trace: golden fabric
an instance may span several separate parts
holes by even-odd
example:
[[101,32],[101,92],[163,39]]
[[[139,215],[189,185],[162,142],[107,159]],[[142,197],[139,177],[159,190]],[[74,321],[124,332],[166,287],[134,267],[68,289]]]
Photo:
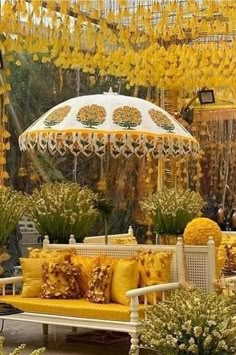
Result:
[[115,264],[114,272],[112,280],[111,293],[111,300],[120,304],[125,305],[129,305],[130,299],[126,296],[126,292],[130,290],[138,287],[138,281],[139,277],[138,270],[138,265],[135,260],[123,259],[119,259],[116,265]]
[[[151,286],[164,283],[168,283],[170,280],[171,263],[172,257],[172,252],[155,252],[151,251],[142,251],[138,252],[137,261],[138,261],[139,277],[139,287]],[[153,295],[149,294],[151,295],[147,295],[147,300],[149,304],[153,304]],[[157,299],[161,299],[161,294],[157,292]]]
[[105,265],[101,265],[95,267],[92,272],[91,278],[88,284],[88,290],[86,295],[86,299],[91,302],[97,303],[101,303],[105,304],[110,302],[111,291],[112,271],[112,266]]
[[120,259],[104,255],[101,255],[100,258],[100,265],[103,265],[112,266],[113,272],[114,272],[115,267],[117,263],[119,260]]
[[229,245],[233,247],[236,247],[236,232],[234,235],[228,234],[226,233],[228,232],[222,232],[222,240],[221,245]]
[[111,244],[137,244],[137,241],[135,237],[128,237],[126,238],[116,238],[112,239]]
[[221,273],[222,269],[224,266],[226,258],[226,251],[223,245],[222,245],[218,248],[216,248],[216,279],[219,279],[221,277]]
[[67,258],[69,256],[76,255],[76,249],[70,248],[71,249],[58,250],[43,248],[44,249],[32,248],[28,248],[28,257],[31,258],[37,258],[56,259],[60,258],[61,259]]
[[99,256],[95,257],[90,257],[84,256],[76,255],[71,257],[71,264],[80,267],[80,273],[79,284],[80,290],[82,297],[85,295],[88,289],[88,283],[91,278],[92,271],[94,267],[98,266],[100,261],[100,257]]
[[42,291],[40,295],[41,298],[58,299],[56,298],[63,299],[76,299],[80,297],[79,282],[80,271],[80,267],[72,265],[69,260],[59,261],[51,261],[43,263],[43,278]]
[[38,297],[41,291],[42,287],[42,282],[43,264],[45,261],[45,259],[38,258],[37,260],[33,258],[20,258],[21,267],[22,267],[23,282],[22,297]]
[[[26,312],[31,312],[47,314],[54,314],[58,315],[75,317],[99,319],[117,321],[130,321],[130,307],[114,303],[104,304],[98,304],[87,301],[85,299],[73,300],[50,299],[32,298],[23,298],[17,295],[15,296],[9,295],[11,296],[0,296],[0,302],[8,303]],[[144,312],[144,306],[141,304],[139,308],[140,312],[140,317],[142,317]]]

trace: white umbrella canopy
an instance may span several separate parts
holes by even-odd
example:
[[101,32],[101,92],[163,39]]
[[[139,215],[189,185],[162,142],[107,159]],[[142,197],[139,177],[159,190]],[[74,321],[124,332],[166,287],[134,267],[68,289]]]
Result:
[[120,95],[110,92],[102,94],[83,96],[70,99],[52,108],[44,114],[25,131],[19,136],[19,144],[22,151],[32,150],[36,149],[43,153],[48,151],[53,155],[57,153],[61,155],[70,152],[74,155],[83,154],[87,156],[94,153],[101,157],[109,150],[113,157],[123,156],[128,157],[134,154],[138,157],[141,158],[149,153],[155,158],[161,158],[167,156],[183,156],[194,155],[198,153],[200,148],[198,143],[185,128],[184,128],[168,113],[156,105],[144,100],[138,98]]

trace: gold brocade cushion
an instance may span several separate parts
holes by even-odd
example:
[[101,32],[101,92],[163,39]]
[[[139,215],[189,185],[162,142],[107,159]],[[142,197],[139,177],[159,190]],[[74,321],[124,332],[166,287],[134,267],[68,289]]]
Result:
[[112,280],[111,293],[111,300],[120,304],[125,305],[129,305],[130,299],[126,296],[126,292],[130,290],[138,287],[138,278],[139,280],[138,265],[135,260],[123,259],[119,259],[115,266]]
[[92,271],[94,267],[98,266],[100,262],[100,257],[98,256],[94,257],[90,257],[84,256],[76,255],[71,257],[71,264],[75,266],[79,266],[80,268],[80,275],[79,282],[80,290],[82,297],[85,296],[86,293],[88,289],[88,285],[89,281],[91,278]]
[[61,259],[67,258],[69,256],[76,255],[76,249],[70,248],[71,249],[58,250],[43,248],[44,249],[34,248],[28,248],[28,257],[31,258],[37,258],[56,259],[60,258]]
[[[137,261],[138,261],[139,277],[139,287],[151,286],[164,283],[168,283],[170,280],[171,264],[172,256],[172,252],[155,252],[151,251],[142,251],[138,252]],[[154,299],[153,295],[149,294],[151,295],[147,295],[147,303],[152,304]],[[156,293],[157,299],[161,299],[161,293]]]
[[135,237],[128,237],[126,238],[116,238],[112,239],[111,244],[137,244],[137,241]]
[[114,269],[119,259],[104,255],[101,255],[100,258],[100,265],[112,266],[113,271],[114,273]]
[[101,303],[105,304],[110,302],[111,289],[112,273],[112,266],[106,265],[101,265],[95,267],[92,272],[91,278],[88,284],[88,290],[86,295],[86,299],[91,302],[97,303]]
[[218,248],[216,248],[216,278],[217,280],[220,279],[222,271],[222,269],[224,266],[226,259],[226,251],[223,245],[222,245]]
[[23,280],[22,297],[38,297],[41,291],[42,285],[43,263],[46,261],[43,259],[36,259],[38,260],[31,258],[20,258],[20,261],[22,269]]
[[43,263],[43,279],[42,290],[40,296],[41,298],[54,299],[76,299],[80,297],[79,281],[80,271],[79,266],[71,265],[70,260],[64,260],[62,261],[51,261]]
[[222,232],[222,240],[221,245],[229,245],[233,247],[236,247],[236,234],[235,232],[232,236],[232,234],[228,234],[227,232]]

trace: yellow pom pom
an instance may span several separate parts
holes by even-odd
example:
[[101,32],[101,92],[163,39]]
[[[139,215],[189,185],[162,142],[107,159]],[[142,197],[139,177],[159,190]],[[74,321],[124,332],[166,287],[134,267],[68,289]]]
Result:
[[192,245],[206,245],[209,237],[213,237],[216,247],[219,247],[221,243],[222,239],[222,235],[221,230],[217,223],[208,218],[199,217],[201,218],[196,218],[192,220],[192,221],[188,223],[184,231],[184,240],[185,244]]

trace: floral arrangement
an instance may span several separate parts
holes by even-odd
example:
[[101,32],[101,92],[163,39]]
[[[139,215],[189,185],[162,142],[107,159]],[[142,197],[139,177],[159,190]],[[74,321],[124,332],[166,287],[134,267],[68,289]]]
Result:
[[160,234],[182,234],[187,224],[194,218],[199,214],[204,205],[204,202],[200,194],[193,191],[188,190],[176,189],[172,188],[157,192],[141,201],[140,204],[143,211],[148,217],[150,217],[156,227],[157,232]]
[[25,196],[20,192],[11,189],[11,188],[0,186],[0,227],[1,225],[0,232],[0,242],[1,246],[5,245],[11,232],[15,229],[18,222],[22,216],[27,206],[27,200]]
[[71,106],[67,105],[66,106],[60,107],[52,111],[47,117],[44,122],[45,126],[49,126],[49,127],[57,124],[63,121],[64,119],[70,111],[71,110]]
[[113,122],[125,128],[129,129],[133,127],[138,126],[142,121],[142,117],[140,112],[137,108],[129,106],[122,106],[124,107],[120,107],[114,110],[113,115]]
[[91,128],[94,126],[102,124],[105,120],[106,115],[106,111],[104,107],[99,105],[93,104],[91,105],[87,105],[83,107],[78,111],[77,116],[77,120],[81,122],[83,124],[90,127]]
[[[21,355],[25,349],[26,345],[24,344],[22,344],[15,349],[8,355]],[[44,353],[46,349],[44,347],[42,348],[38,348],[40,349],[35,350],[28,355],[40,355]],[[5,354],[4,351],[3,346],[5,338],[2,336],[0,336],[0,355],[4,355]]]
[[156,304],[147,310],[147,319],[143,321],[139,332],[142,346],[153,350],[163,355],[200,354],[208,355],[212,354],[227,355],[236,353],[236,298],[220,296],[215,294],[206,295],[198,290],[188,289],[178,289],[172,293],[171,299]]
[[213,237],[216,246],[219,247],[221,243],[222,239],[222,235],[221,230],[217,223],[213,221],[209,218],[199,217],[201,218],[196,218],[192,220],[192,221],[188,223],[184,231],[184,240],[185,244],[196,245],[206,245],[209,237]]
[[97,211],[94,207],[94,202],[97,196],[88,187],[82,187],[78,184],[74,183],[49,183],[41,186],[41,189],[35,189],[29,199],[29,213],[37,229],[42,236],[49,235],[50,239],[59,243],[68,243],[69,235],[74,234],[76,238],[81,239],[87,234],[96,221],[97,215]]
[[159,111],[154,109],[150,109],[149,112],[150,115],[152,119],[157,125],[166,130],[171,131],[175,129],[175,127],[173,123],[171,121],[166,115]]
[[210,236],[213,237],[216,247],[219,247],[221,243],[222,239],[222,233],[220,228],[217,223],[212,220],[208,218],[200,217],[201,218],[196,218],[192,220],[192,221],[188,223],[184,231],[184,241],[186,244],[195,245],[206,245]]

